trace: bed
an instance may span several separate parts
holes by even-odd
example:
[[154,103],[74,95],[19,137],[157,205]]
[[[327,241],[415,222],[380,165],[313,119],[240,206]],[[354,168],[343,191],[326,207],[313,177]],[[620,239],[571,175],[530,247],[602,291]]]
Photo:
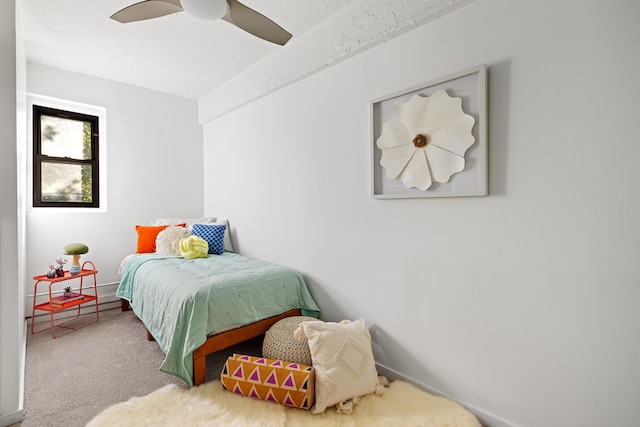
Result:
[[125,301],[144,324],[148,332],[158,344],[166,356],[159,369],[163,372],[177,376],[191,386],[202,384],[205,380],[207,355],[264,333],[277,321],[288,316],[301,315],[318,317],[320,312],[307,287],[301,274],[290,268],[262,261],[231,252],[191,259],[178,256],[150,253],[135,254],[127,257],[121,272],[121,280],[116,295]]

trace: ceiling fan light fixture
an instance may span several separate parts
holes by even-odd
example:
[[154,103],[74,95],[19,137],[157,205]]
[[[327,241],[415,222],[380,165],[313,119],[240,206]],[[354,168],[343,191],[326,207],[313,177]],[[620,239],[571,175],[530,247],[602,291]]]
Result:
[[128,6],[114,13],[110,18],[121,23],[127,23],[147,20],[185,11],[191,16],[204,20],[214,20],[223,19],[234,26],[268,42],[283,46],[291,39],[292,34],[261,13],[243,4],[238,0],[142,0]]
[[227,13],[228,5],[226,0],[181,0],[182,8],[189,14],[199,19],[208,20],[216,20],[222,18]]

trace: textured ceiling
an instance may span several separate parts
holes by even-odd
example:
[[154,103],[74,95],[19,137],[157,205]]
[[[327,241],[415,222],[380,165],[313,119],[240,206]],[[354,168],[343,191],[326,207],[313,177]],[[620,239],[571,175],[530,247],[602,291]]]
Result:
[[[82,73],[196,99],[201,99],[225,88],[244,87],[243,79],[266,79],[244,98],[253,98],[304,76],[474,1],[470,0],[337,0],[308,1],[290,0],[244,0],[244,4],[264,14],[293,34],[292,40],[283,47],[263,41],[224,21],[200,21],[183,12],[151,20],[125,24],[108,19],[112,13],[135,2],[135,0],[18,0],[19,15],[27,60],[70,71]],[[244,100],[238,99],[232,104],[241,104]]]

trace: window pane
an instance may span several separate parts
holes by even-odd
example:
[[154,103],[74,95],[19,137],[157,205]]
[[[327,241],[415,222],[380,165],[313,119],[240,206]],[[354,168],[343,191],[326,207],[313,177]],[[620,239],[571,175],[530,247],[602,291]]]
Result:
[[92,169],[91,165],[77,165],[60,163],[42,162],[41,175],[41,185],[42,201],[47,202],[77,202],[88,203],[92,202]]
[[74,159],[88,160],[91,159],[91,123],[57,117],[43,115],[41,118],[41,154],[53,157],[68,157]]

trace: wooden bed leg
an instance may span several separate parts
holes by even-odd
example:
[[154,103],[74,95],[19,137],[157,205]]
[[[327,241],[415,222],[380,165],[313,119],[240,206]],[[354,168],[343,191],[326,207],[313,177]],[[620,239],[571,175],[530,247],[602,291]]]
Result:
[[145,328],[147,336],[147,340],[150,341],[155,341],[154,337],[152,336],[148,330],[148,329]]
[[200,357],[194,356],[193,360],[194,366],[194,386],[200,385],[204,383],[206,378],[206,356],[202,356]]
[[130,308],[129,303],[127,300],[123,299],[121,299],[121,311],[126,311]]

